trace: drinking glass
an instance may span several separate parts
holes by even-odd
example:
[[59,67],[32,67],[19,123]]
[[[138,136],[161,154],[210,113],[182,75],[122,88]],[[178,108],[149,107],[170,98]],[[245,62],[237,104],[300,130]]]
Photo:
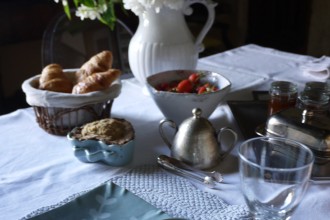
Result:
[[306,146],[298,142],[286,138],[268,137],[256,137],[248,140],[242,143],[239,148],[239,166],[241,182],[241,188],[246,202],[254,219],[289,219],[296,208],[302,199],[305,192],[308,186],[309,181],[314,160],[314,156],[311,150]]

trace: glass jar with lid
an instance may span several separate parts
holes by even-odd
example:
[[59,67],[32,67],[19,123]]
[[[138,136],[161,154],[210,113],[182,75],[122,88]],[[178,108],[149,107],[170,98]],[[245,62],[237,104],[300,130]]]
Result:
[[303,114],[306,116],[326,115],[329,110],[329,105],[330,105],[329,101],[330,97],[330,80],[326,82],[321,82],[315,81],[307,82],[303,91],[299,96],[298,98],[297,107],[304,110]]
[[330,95],[330,78],[329,80],[325,82],[311,81],[306,83],[305,86],[304,90],[307,91],[311,90],[316,91],[322,92],[328,95],[329,97]]
[[297,85],[291,82],[287,81],[273,81],[269,90],[270,98],[268,110],[268,115],[272,115],[280,111],[293,107],[295,107],[298,94],[298,89]]
[[329,96],[325,93],[319,90],[305,90],[300,93],[299,98],[299,104],[298,108],[303,109],[303,115],[308,116],[312,116],[327,115],[327,114],[329,107]]

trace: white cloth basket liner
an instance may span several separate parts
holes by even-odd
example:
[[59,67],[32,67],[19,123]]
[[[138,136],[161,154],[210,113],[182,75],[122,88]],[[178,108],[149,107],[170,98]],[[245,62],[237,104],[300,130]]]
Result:
[[[84,94],[78,94],[62,93],[43,90],[38,89],[40,75],[37,75],[24,81],[22,85],[22,89],[26,95],[26,100],[29,105],[34,106],[48,107],[67,108],[78,108],[83,106],[92,104],[105,102],[111,100],[115,98],[120,94],[121,88],[121,83],[120,79],[115,80],[110,87],[104,90],[100,91],[92,92]],[[75,70],[64,70],[66,74],[73,74]]]

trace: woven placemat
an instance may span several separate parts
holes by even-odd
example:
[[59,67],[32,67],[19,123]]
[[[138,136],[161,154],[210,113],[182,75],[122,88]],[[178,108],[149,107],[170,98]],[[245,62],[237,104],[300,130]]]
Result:
[[200,190],[187,180],[181,177],[173,175],[156,166],[142,166],[134,169],[125,175],[111,180],[116,184],[127,189],[141,198],[175,218],[185,218],[195,220],[216,220],[249,219],[249,212],[247,206],[243,205],[229,205],[216,195]]
[[[154,165],[144,165],[133,169],[123,176],[113,178],[109,180],[133,193],[152,205],[168,214],[174,218],[197,220],[234,220],[243,219],[250,220],[249,213],[247,206],[243,205],[229,205],[216,195],[201,190],[196,187],[190,182],[182,177],[176,176],[165,171],[159,167]],[[88,192],[90,190],[87,190],[73,195],[54,205],[42,207],[20,219],[25,220],[44,213],[61,206]]]

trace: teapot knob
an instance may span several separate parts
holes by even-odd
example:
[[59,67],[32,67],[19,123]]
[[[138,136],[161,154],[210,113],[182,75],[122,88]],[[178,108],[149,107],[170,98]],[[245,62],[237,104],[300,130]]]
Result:
[[202,114],[202,110],[199,108],[194,108],[192,111],[193,116],[196,118],[200,118]]

